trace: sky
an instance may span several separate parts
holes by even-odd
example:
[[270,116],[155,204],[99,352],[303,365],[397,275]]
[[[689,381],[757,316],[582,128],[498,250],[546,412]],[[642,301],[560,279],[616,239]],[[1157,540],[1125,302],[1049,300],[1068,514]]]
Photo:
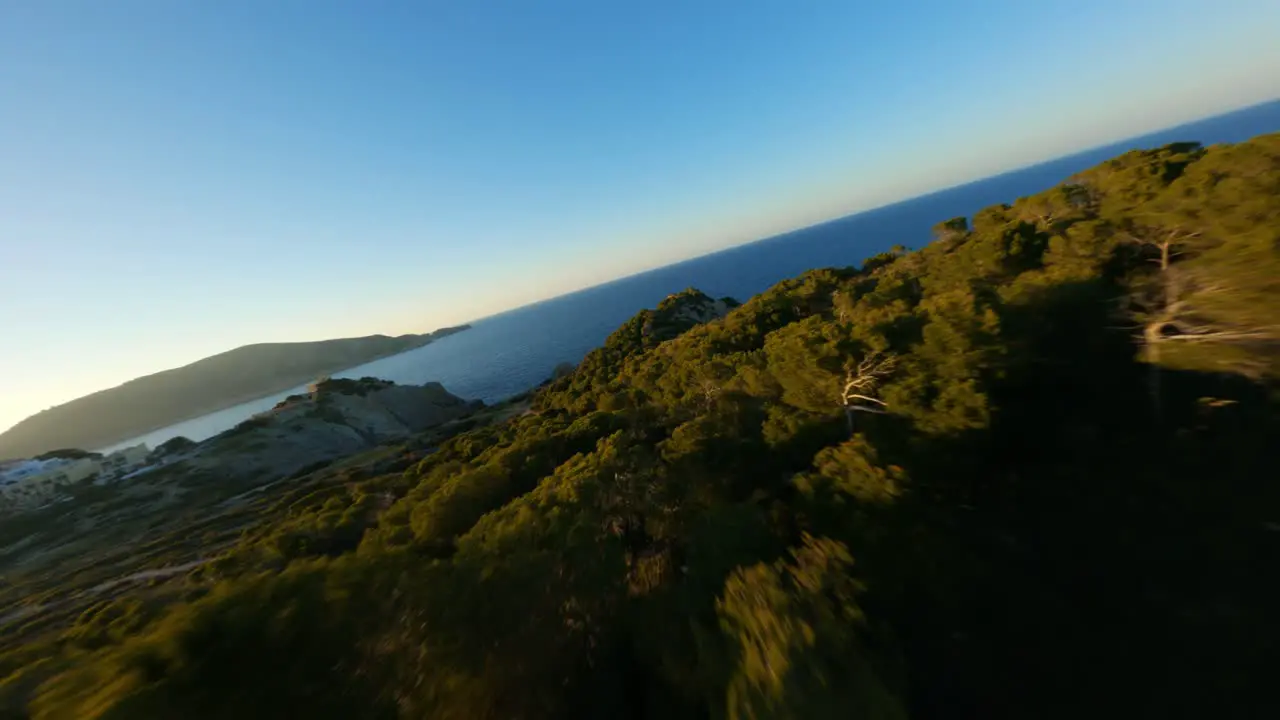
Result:
[[0,430],[45,407],[247,343],[428,331],[754,239],[1149,131],[1280,97],[1280,4],[1273,0],[857,1],[845,0],[580,0],[205,0],[0,0]]

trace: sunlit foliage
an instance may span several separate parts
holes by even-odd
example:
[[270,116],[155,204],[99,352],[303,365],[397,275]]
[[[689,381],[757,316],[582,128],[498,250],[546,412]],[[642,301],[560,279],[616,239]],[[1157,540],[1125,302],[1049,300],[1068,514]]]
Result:
[[527,415],[454,437],[395,479],[315,498],[219,560],[210,592],[151,619],[128,602],[95,610],[64,639],[80,649],[27,696],[33,717],[784,718],[1267,716],[1280,586],[1273,580],[1280,501],[1274,465],[1280,320],[1280,134],[1233,146],[1180,145],[1125,154],[1043,193],[938,224],[933,242],[915,253],[897,247],[854,268],[820,269],[781,283],[714,320],[698,322],[716,302],[689,290],[626,323],[582,363],[538,392]]

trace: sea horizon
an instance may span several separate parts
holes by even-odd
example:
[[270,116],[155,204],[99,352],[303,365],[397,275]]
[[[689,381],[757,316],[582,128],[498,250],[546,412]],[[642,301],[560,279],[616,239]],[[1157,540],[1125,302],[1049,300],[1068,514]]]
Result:
[[[936,223],[1043,191],[1098,163],[1129,150],[1155,148],[1172,142],[1193,141],[1208,145],[1246,140],[1259,134],[1280,131],[1280,103],[1278,99],[1196,121],[1181,124],[780,233],[539,300],[466,322],[471,328],[418,348],[334,373],[334,377],[375,376],[405,385],[437,381],[454,394],[491,403],[525,392],[549,377],[555,366],[564,362],[576,363],[637,311],[654,306],[668,295],[692,286],[715,297],[731,296],[742,302],[780,281],[814,268],[851,266],[896,244],[916,249],[931,241],[930,230]],[[305,384],[175,424],[102,448],[108,451],[144,441],[152,447],[179,434],[196,441],[206,439],[306,388]]]
[[[1208,115],[1119,140],[1106,142],[1064,155],[1025,164],[993,174],[937,188],[924,193],[848,211],[836,216],[685,258],[648,267],[613,278],[518,305],[470,320],[462,321],[456,325],[470,325],[630,279],[683,264],[705,259],[761,243],[784,239],[795,234],[811,231],[867,214],[957,191],[1009,176],[1032,172],[1094,158],[1101,154],[1106,159],[1126,151],[1125,147],[1135,143],[1130,149],[1147,149],[1180,141],[1199,142],[1204,145],[1240,142],[1256,135],[1280,130],[1280,125],[1244,138],[1206,142],[1190,137],[1181,140],[1161,139],[1186,129],[1193,129],[1202,124],[1255,111],[1269,119],[1280,116],[1280,97],[1261,102],[1248,104],[1227,112]],[[1097,164],[1101,159],[1083,165],[1077,172]],[[1154,146],[1146,142],[1161,138]],[[1005,202],[1012,204],[1017,198],[1011,198]],[[1053,184],[1068,180],[1065,176]],[[1052,185],[1026,194],[1047,189]]]

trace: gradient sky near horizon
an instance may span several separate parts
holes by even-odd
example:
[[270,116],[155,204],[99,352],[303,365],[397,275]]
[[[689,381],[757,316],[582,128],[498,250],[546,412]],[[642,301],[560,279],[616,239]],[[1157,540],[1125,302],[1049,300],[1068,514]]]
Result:
[[873,3],[844,0],[455,1],[175,0],[0,0],[0,430],[47,406],[246,343],[428,331],[670,262],[1070,152],[1280,96],[1280,3],[1258,0],[1077,0],[1073,2],[906,0]]

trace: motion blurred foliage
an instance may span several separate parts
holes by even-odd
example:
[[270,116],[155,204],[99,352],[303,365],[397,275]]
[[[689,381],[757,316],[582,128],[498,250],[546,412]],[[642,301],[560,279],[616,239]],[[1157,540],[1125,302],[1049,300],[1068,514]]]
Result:
[[528,414],[455,436],[397,477],[315,498],[223,557],[210,592],[146,622],[128,602],[96,611],[67,636],[79,653],[27,695],[31,717],[819,718],[1165,716],[1259,716],[1270,705],[1276,642],[1276,524],[1277,352],[1280,341],[1280,134],[1233,146],[1182,144],[1124,154],[1043,193],[938,224],[934,242],[913,253],[897,247],[854,268],[819,269],[785,281],[708,323],[694,320],[715,302],[691,289],[630,320],[579,365],[536,392]]

